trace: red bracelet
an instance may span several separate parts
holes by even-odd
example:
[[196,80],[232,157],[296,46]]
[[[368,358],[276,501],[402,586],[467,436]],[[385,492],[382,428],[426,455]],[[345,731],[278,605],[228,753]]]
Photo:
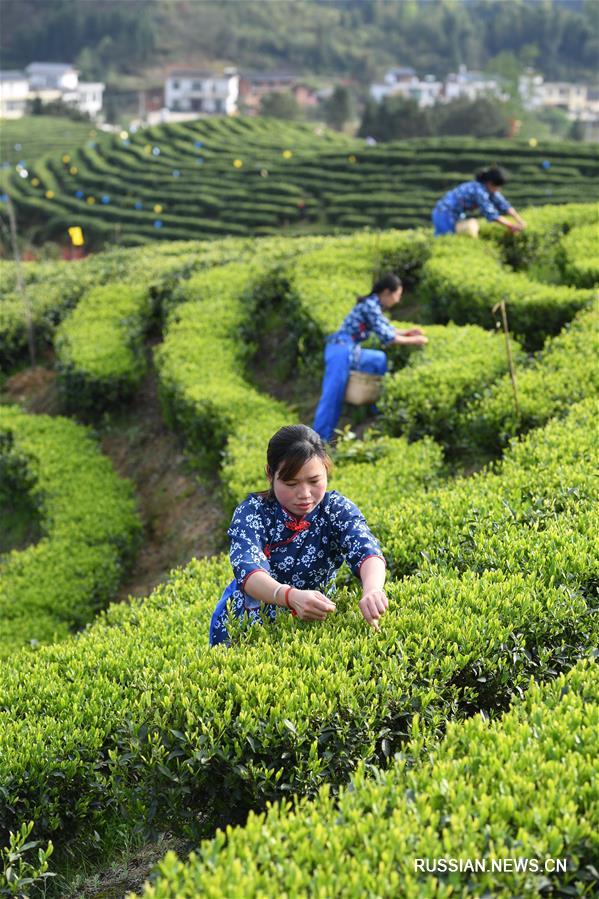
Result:
[[297,611],[290,605],[288,597],[290,592],[293,588],[292,586],[288,586],[285,591],[284,597],[285,603],[288,608],[291,612],[292,616],[297,616]]

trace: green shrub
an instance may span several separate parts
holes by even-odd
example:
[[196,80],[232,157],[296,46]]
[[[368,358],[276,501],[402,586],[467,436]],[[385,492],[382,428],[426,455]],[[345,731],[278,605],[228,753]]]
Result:
[[69,629],[84,625],[93,613],[112,598],[136,551],[140,535],[140,525],[130,484],[117,477],[109,463],[83,428],[65,419],[28,415],[12,407],[0,407],[0,474],[4,478],[19,471],[21,483],[26,485],[41,522],[42,538],[22,551],[14,551],[0,558],[0,655],[6,656],[26,643],[37,643],[64,637]]
[[[383,395],[378,404],[385,417],[384,428],[394,434],[404,433],[412,440],[428,434],[447,446],[454,445],[461,411],[507,370],[506,350],[503,335],[484,331],[475,325],[460,327],[450,324],[446,326],[428,326],[425,330],[429,343],[422,349],[411,352],[407,366],[385,379]],[[518,360],[519,349],[517,345],[511,349]]]
[[597,330],[599,323],[599,308],[579,313],[558,336],[550,339],[541,353],[527,364],[516,367],[518,413],[515,407],[511,382],[507,375],[488,388],[482,396],[461,413],[458,429],[462,443],[496,453],[505,447],[510,438],[546,423],[552,416],[565,414],[571,404],[590,396],[596,396],[599,391],[599,373],[597,365]]
[[[334,895],[346,899],[405,896],[415,899],[445,895],[506,897],[537,894],[591,895],[596,881],[595,863],[598,850],[596,796],[591,785],[596,780],[599,743],[599,676],[596,666],[582,663],[547,687],[532,683],[524,700],[515,704],[502,720],[491,723],[480,715],[464,723],[450,725],[446,738],[423,765],[411,771],[400,756],[385,773],[359,772],[337,800],[325,786],[314,801],[281,802],[262,815],[251,814],[245,827],[222,830],[183,862],[170,852],[159,866],[157,883],[144,889],[144,899],[193,899],[201,894],[205,899],[285,896],[306,897]],[[417,861],[456,860],[455,868],[430,874]],[[567,860],[567,871],[545,866],[545,860]],[[512,859],[512,866],[493,870],[492,862]],[[514,860],[534,859],[537,866],[516,867]],[[413,740],[419,744],[418,722],[413,723]],[[486,872],[473,867],[478,863],[486,864]]]
[[522,232],[515,234],[495,225],[483,224],[482,236],[491,238],[500,245],[505,260],[516,269],[554,270],[556,245],[572,228],[597,222],[599,208],[596,203],[567,203],[563,205],[549,205],[542,208],[528,208],[521,211],[526,223],[526,229]]
[[277,429],[293,418],[285,406],[260,393],[246,379],[245,369],[251,349],[240,338],[247,312],[244,301],[260,271],[259,267],[233,263],[220,268],[199,273],[187,282],[184,294],[186,301],[174,309],[167,322],[164,341],[154,355],[159,374],[161,398],[168,422],[182,432],[193,451],[210,466],[222,464],[222,479],[228,502],[233,504],[253,489],[259,489],[262,484],[263,458],[267,441]]
[[562,239],[556,254],[564,280],[580,288],[590,288],[599,286],[599,225],[595,222],[591,224],[573,228]]
[[[527,686],[529,676],[552,677],[588,653],[598,634],[586,590],[596,571],[596,556],[589,555],[588,513],[594,468],[588,450],[594,435],[585,429],[592,411],[588,406],[514,447],[514,459],[478,493],[491,498],[484,520],[473,523],[465,490],[460,513],[476,539],[492,533],[494,511],[506,512],[506,501],[517,515],[510,534],[504,532],[505,517],[497,516],[496,553],[488,553],[488,569],[468,570],[477,555],[463,554],[455,518],[445,524],[445,533],[454,539],[459,560],[430,564],[419,576],[389,583],[391,606],[380,633],[371,632],[357,610],[354,590],[337,593],[338,613],[323,625],[304,624],[283,616],[273,627],[251,628],[232,649],[207,649],[208,618],[229,575],[223,559],[193,563],[143,602],[117,606],[79,638],[19,659],[1,674],[3,754],[0,764],[0,826],[9,830],[22,818],[37,820],[36,838],[60,836],[62,841],[110,828],[117,810],[123,828],[188,825],[193,831],[198,813],[227,821],[291,793],[313,795],[323,783],[341,786],[361,760],[378,764],[405,745],[418,719],[427,745],[442,735],[448,720],[459,720],[479,710],[495,714]],[[427,544],[417,534],[425,533],[431,546],[443,510],[434,490],[427,496],[401,497],[392,531],[384,537],[392,570],[401,570],[401,554],[412,540],[416,556]],[[552,497],[557,479],[566,490],[579,491],[580,512],[573,493],[567,493],[543,522],[539,500]],[[554,525],[565,553],[551,551],[551,542],[538,542]],[[537,493],[530,495],[531,472],[548,471]],[[380,498],[382,527],[389,500]]]
[[152,315],[152,305],[146,288],[134,287],[124,282],[116,283],[92,289],[80,301],[75,311],[63,321],[55,336],[55,348],[58,361],[59,381],[68,409],[85,417],[101,413],[106,407],[131,397],[147,368],[143,343]]
[[594,293],[565,286],[546,285],[532,280],[524,273],[512,273],[501,266],[497,252],[490,244],[463,236],[453,236],[437,239],[431,256],[424,266],[420,290],[429,305],[435,321],[443,323],[452,321],[458,324],[475,323],[487,328],[494,328],[496,319],[492,311],[493,307],[503,300],[507,301],[509,328],[528,350],[541,349],[546,336],[557,334],[576,313],[593,301]]

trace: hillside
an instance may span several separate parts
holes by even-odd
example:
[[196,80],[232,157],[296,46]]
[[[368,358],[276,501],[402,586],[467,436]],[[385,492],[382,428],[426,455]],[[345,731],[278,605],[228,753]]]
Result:
[[274,120],[241,118],[212,118],[151,128],[86,142],[82,146],[48,154],[9,176],[8,190],[17,208],[20,226],[34,241],[65,240],[68,227],[82,226],[89,246],[97,247],[108,241],[131,245],[151,240],[198,239],[228,235],[247,236],[283,232],[305,234],[340,232],[366,227],[377,228],[429,226],[433,204],[448,188],[471,177],[481,165],[495,160],[506,166],[512,177],[505,194],[517,206],[586,201],[591,179],[599,175],[599,151],[592,145],[545,143],[532,147],[528,143],[457,138],[413,140],[375,146],[324,129]]
[[597,29],[595,4],[558,0],[515,0],[509,3],[475,0],[462,3],[415,0],[387,3],[380,0],[278,0],[272,4],[253,0],[199,3],[188,0],[85,0],[3,0],[1,50],[4,68],[20,67],[36,59],[77,62],[86,78],[107,80],[112,87],[119,89],[118,75],[158,71],[171,62],[199,65],[228,62],[246,69],[291,68],[299,74],[349,75],[365,84],[389,65],[411,65],[422,73],[445,74],[463,61],[471,68],[485,67],[501,52],[511,53],[521,65],[538,64],[547,79],[595,78]]
[[[592,895],[596,892],[598,737],[596,490],[599,380],[594,342],[598,320],[597,204],[564,204],[522,210],[529,227],[517,236],[486,225],[479,241],[461,235],[434,240],[429,230],[168,242],[98,253],[78,262],[27,263],[25,273],[38,347],[48,371],[27,370],[27,335],[14,264],[0,263],[0,366],[2,377],[56,380],[56,405],[37,414],[22,407],[16,394],[0,403],[0,509],[18,512],[17,542],[0,549],[0,892],[44,897],[123,897],[128,883],[148,899],[300,896],[435,899],[449,888],[454,896]],[[207,632],[214,605],[231,576],[230,560],[218,550],[234,506],[265,485],[265,449],[281,425],[310,420],[319,393],[324,339],[382,271],[395,270],[406,283],[411,314],[427,332],[427,346],[391,348],[377,416],[355,409],[370,425],[359,440],[347,434],[336,441],[330,486],[359,505],[386,558],[388,608],[375,632],[359,613],[360,585],[345,566],[322,589],[335,598],[336,611],[324,621],[301,620],[283,609],[265,627],[231,623],[231,646],[208,647]],[[148,594],[114,603],[138,553],[162,531],[174,564],[193,517],[204,514],[208,540]],[[155,858],[159,846],[174,846],[151,884],[122,876],[108,889],[91,875],[125,857]],[[431,871],[416,868],[414,859],[537,859],[541,868]],[[518,403],[514,403],[504,336],[496,327],[496,304],[507,297]],[[310,557],[307,529],[286,520],[299,551]],[[293,553],[285,539],[279,577],[296,578]],[[152,486],[163,507],[142,508]],[[194,479],[211,495],[192,498]]]

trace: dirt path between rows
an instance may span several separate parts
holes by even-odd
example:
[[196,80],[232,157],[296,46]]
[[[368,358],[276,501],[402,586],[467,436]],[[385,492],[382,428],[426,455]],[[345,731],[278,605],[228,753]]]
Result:
[[[129,596],[147,596],[154,587],[166,579],[170,570],[185,564],[195,557],[210,556],[224,548],[225,524],[219,496],[218,477],[208,478],[193,471],[177,437],[164,425],[159,404],[156,375],[152,370],[144,379],[131,402],[119,412],[104,416],[95,427],[102,451],[110,458],[117,473],[133,482],[138,500],[144,531],[143,542],[133,568],[115,599],[124,600]],[[55,371],[48,367],[39,366],[16,373],[4,383],[0,398],[5,402],[17,403],[30,413],[57,415],[61,409]]]

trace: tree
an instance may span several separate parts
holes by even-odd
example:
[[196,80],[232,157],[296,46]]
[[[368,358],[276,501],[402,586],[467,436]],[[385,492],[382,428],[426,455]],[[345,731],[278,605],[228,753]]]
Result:
[[363,138],[376,136],[375,132],[378,130],[378,104],[370,96],[366,102],[358,132],[358,136]]
[[436,123],[436,133],[440,135],[466,135],[478,137],[505,137],[508,129],[507,117],[501,104],[488,98],[480,98],[474,101],[457,100],[444,106],[437,107],[435,111]]
[[579,120],[573,121],[568,134],[569,138],[576,141],[583,141],[585,138],[585,127],[583,122]]
[[328,125],[337,130],[342,131],[345,124],[352,116],[353,106],[351,94],[347,87],[340,85],[336,85],[331,96],[325,103],[325,119]]
[[282,119],[293,120],[299,118],[301,114],[301,110],[294,95],[287,91],[283,92],[272,92],[267,94],[261,99],[260,110],[261,115]]
[[420,108],[415,100],[393,96],[385,97],[381,103],[377,105],[371,101],[367,103],[358,134],[365,137],[370,136],[382,141],[428,136],[433,133],[430,115],[428,110]]

